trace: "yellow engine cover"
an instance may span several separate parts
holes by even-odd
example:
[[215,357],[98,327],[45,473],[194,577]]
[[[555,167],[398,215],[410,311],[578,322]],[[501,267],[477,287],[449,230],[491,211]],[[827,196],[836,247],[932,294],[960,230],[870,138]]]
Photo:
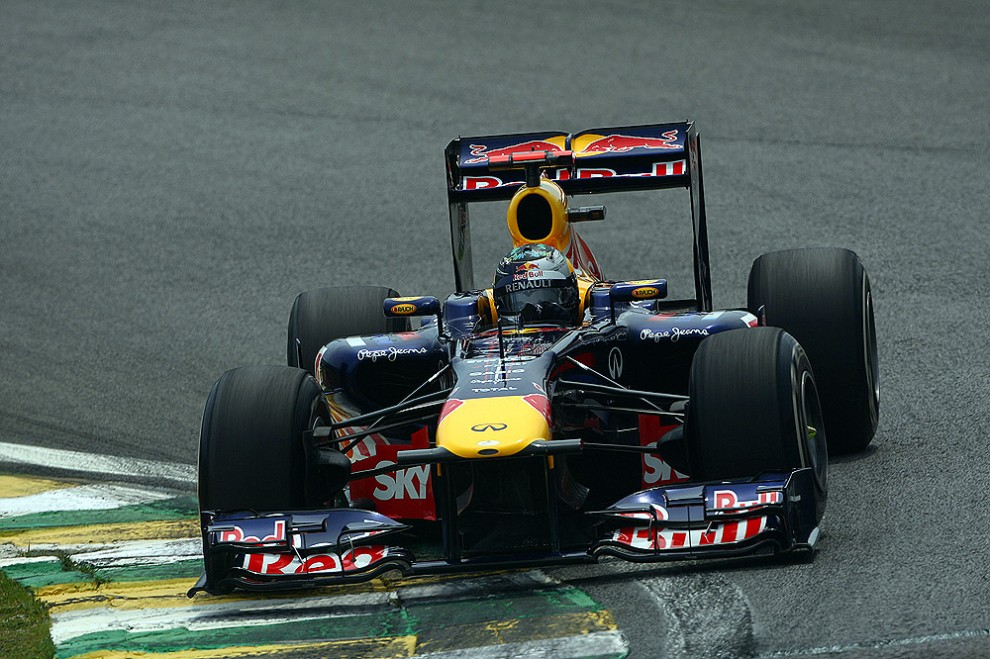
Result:
[[[507,213],[507,225],[515,246],[531,243],[540,243],[548,245],[566,253],[570,245],[571,237],[571,229],[567,217],[567,198],[562,189],[555,183],[547,179],[541,179],[539,187],[524,187],[519,189],[512,198]],[[520,211],[528,204],[532,206],[532,197],[537,197],[540,201],[537,222],[540,230],[535,232],[528,225],[533,223],[532,212]]]

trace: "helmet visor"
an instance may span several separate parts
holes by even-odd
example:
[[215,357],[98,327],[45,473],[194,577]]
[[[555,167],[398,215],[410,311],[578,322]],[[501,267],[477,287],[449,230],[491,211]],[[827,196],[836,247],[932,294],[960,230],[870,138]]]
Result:
[[536,306],[546,303],[553,303],[560,304],[564,290],[560,288],[537,288],[535,289],[526,289],[504,294],[501,299],[500,313],[509,314],[515,314],[520,313],[527,303]]

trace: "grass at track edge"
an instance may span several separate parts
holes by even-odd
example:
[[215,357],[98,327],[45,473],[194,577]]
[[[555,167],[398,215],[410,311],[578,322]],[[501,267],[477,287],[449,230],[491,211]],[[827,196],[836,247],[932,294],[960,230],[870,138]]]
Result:
[[6,659],[37,659],[54,657],[55,650],[49,634],[50,624],[48,612],[44,604],[36,600],[29,591],[0,571],[0,655]]

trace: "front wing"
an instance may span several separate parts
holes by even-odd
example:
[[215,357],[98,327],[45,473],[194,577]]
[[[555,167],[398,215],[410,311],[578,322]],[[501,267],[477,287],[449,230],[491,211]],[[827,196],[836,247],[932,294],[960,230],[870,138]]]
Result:
[[218,595],[237,588],[249,590],[277,590],[307,588],[370,580],[393,569],[407,576],[587,563],[609,556],[636,562],[653,562],[812,550],[819,534],[819,497],[810,468],[787,473],[774,473],[743,481],[679,485],[647,489],[624,498],[605,509],[583,513],[594,517],[598,539],[581,551],[549,551],[534,553],[501,553],[457,559],[418,559],[413,549],[390,541],[410,527],[378,513],[350,508],[315,511],[201,513],[206,571],[188,594],[204,591]]

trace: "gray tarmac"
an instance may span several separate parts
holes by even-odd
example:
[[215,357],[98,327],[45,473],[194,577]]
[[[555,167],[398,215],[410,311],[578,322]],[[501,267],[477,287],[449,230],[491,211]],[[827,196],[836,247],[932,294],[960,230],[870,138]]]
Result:
[[[748,265],[762,252],[785,247],[835,245],[856,250],[872,277],[880,345],[881,425],[871,450],[833,462],[829,508],[814,563],[744,562],[628,569],[611,567],[557,571],[611,606],[635,656],[990,656],[988,404],[990,400],[988,213],[990,206],[990,15],[985,1],[613,3],[589,2],[495,3],[27,2],[4,0],[0,16],[0,441],[194,464],[202,406],[219,373],[235,365],[283,362],[287,313],[297,292],[334,283],[386,283],[406,294],[446,294],[452,287],[441,149],[454,136],[695,120],[702,131],[716,307],[743,306]],[[609,220],[582,233],[611,278],[668,276],[672,295],[691,294],[687,194],[672,192],[609,198]],[[508,245],[500,207],[475,215],[476,272],[487,273]],[[737,614],[747,621],[729,642],[719,630],[736,629]]]

